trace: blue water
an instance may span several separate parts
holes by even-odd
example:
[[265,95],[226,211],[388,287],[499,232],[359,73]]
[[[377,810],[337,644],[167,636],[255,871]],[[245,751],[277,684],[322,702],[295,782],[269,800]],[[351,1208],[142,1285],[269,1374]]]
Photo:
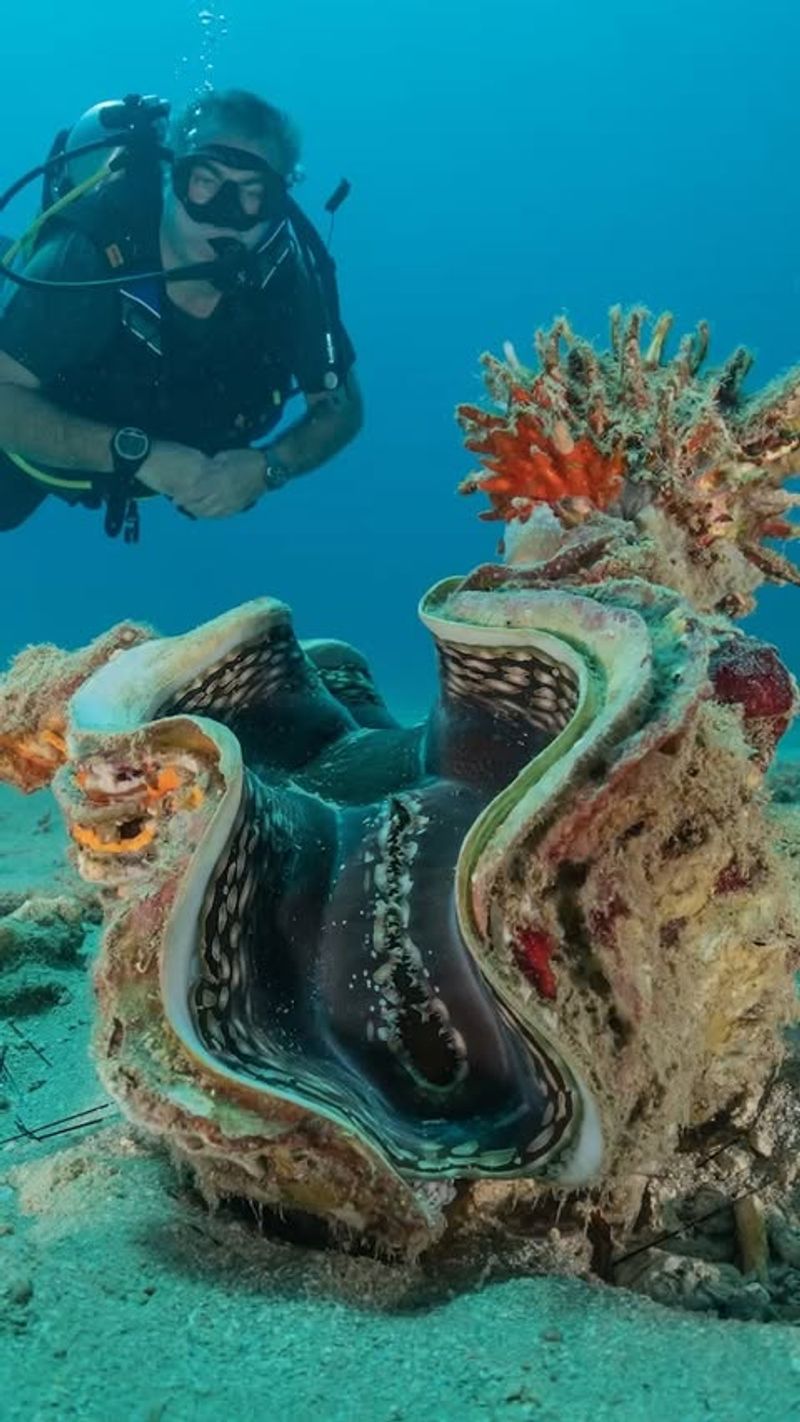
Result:
[[[162,92],[180,105],[205,81],[254,88],[295,115],[304,133],[307,180],[299,196],[314,218],[342,175],[354,184],[334,236],[344,315],[356,345],[368,412],[364,433],[334,463],[231,521],[193,524],[154,502],[145,508],[142,543],[134,549],[104,538],[98,515],[52,502],[20,531],[0,537],[0,660],[26,642],[47,639],[75,646],[122,616],[152,620],[164,631],[179,630],[260,592],[278,595],[294,607],[300,635],[346,635],[370,654],[387,694],[405,707],[423,705],[433,685],[433,660],[414,608],[429,583],[492,556],[496,528],[477,522],[478,502],[458,498],[456,484],[471,468],[452,417],[454,404],[479,394],[478,356],[510,337],[524,359],[534,328],[563,309],[583,333],[602,338],[610,303],[671,307],[684,327],[707,315],[719,358],[740,341],[755,348],[759,383],[800,357],[800,283],[796,76],[800,15],[794,0],[706,0],[613,0],[601,5],[474,0],[434,5],[417,0],[347,0],[342,4],[230,0],[223,25],[218,8],[176,0],[99,8],[94,0],[40,0],[3,11],[0,184],[44,157],[54,132],[97,100],[134,90]],[[798,592],[765,594],[758,626],[793,655]],[[19,201],[13,230],[19,230],[31,208]]]

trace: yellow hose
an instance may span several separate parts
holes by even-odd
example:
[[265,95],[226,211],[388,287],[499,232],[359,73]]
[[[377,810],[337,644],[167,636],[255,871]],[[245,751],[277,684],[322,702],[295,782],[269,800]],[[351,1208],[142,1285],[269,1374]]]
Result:
[[106,159],[103,164],[94,174],[77,185],[38,216],[25,232],[11,247],[0,260],[0,266],[9,266],[19,253],[30,247],[44,225],[72,202],[106,178],[111,171],[110,160]]
[[9,450],[1,450],[6,457],[24,473],[38,482],[54,487],[72,490],[90,490],[94,487],[91,481],[85,481],[65,479],[45,473],[32,465],[23,457]]

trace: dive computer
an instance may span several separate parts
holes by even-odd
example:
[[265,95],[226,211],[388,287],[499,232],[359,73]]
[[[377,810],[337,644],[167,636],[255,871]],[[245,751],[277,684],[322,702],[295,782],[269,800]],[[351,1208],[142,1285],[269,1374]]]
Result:
[[152,443],[150,437],[141,429],[134,427],[123,427],[116,430],[111,441],[111,455],[115,474],[134,477],[150,453]]

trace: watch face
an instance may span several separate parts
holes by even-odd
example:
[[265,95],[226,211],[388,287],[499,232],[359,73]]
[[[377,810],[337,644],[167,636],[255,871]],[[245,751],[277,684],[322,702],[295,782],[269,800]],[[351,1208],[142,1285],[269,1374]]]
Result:
[[116,454],[122,459],[132,461],[144,459],[149,452],[150,441],[147,435],[141,430],[131,427],[121,428],[116,432],[113,443]]

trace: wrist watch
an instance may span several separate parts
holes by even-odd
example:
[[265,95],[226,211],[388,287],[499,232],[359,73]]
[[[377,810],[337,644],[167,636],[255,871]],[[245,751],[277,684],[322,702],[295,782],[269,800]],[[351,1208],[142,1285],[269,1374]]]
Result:
[[262,476],[263,487],[265,491],[272,492],[282,488],[289,480],[289,472],[279,459],[272,457],[268,449],[262,450],[265,461],[264,470]]
[[142,430],[135,427],[120,427],[112,436],[110,447],[114,473],[132,479],[150,454],[152,443],[149,436]]
[[123,529],[125,543],[137,543],[139,536],[139,514],[135,496],[131,492],[134,478],[151,451],[151,440],[145,432],[135,427],[121,427],[114,432],[110,442],[110,449],[114,475],[118,477],[113,481],[105,497],[106,506],[105,531],[110,537],[116,537]]

